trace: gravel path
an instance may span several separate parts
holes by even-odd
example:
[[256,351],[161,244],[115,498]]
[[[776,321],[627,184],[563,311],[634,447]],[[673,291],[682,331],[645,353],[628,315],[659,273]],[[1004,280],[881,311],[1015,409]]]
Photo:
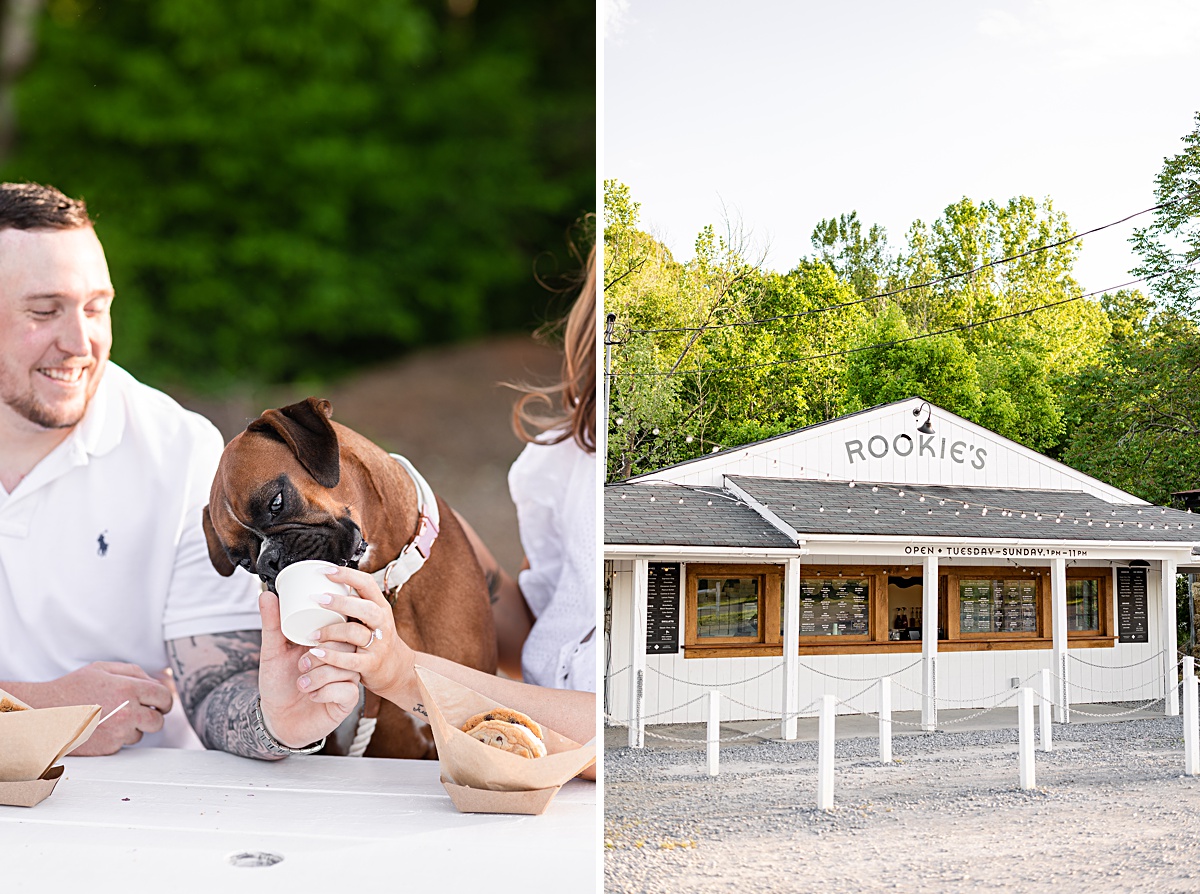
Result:
[[816,743],[770,743],[722,749],[720,776],[706,776],[703,751],[607,749],[605,756],[605,892],[619,892],[906,891],[1119,892],[1200,892],[1200,777],[1183,777],[1182,722],[1177,717],[1054,727],[1054,752],[1036,754],[1037,790],[1019,790],[1016,729],[943,732],[893,738],[894,764],[879,765],[877,739],[849,739],[836,741],[835,808],[829,812],[816,810]]

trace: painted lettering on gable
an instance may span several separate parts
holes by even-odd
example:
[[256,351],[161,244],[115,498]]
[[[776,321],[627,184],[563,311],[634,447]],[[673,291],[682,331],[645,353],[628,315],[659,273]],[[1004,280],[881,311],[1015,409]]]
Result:
[[852,465],[859,461],[866,462],[869,458],[882,459],[893,453],[898,457],[905,458],[916,452],[918,458],[926,456],[943,461],[948,458],[954,463],[963,464],[969,461],[972,468],[978,470],[985,468],[988,452],[986,448],[960,440],[948,441],[946,437],[938,438],[933,435],[920,435],[916,443],[908,433],[899,433],[890,440],[885,436],[878,434],[870,436],[865,443],[859,439],[851,439],[844,442],[848,461]]

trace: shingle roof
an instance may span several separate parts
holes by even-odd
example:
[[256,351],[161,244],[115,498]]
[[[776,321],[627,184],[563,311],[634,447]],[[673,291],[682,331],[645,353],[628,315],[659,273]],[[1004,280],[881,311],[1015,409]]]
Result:
[[795,543],[745,504],[721,488],[704,488],[665,484],[615,484],[604,488],[604,543],[615,545],[688,545],[692,546],[780,548],[795,547]]
[[1099,541],[1104,540],[1200,542],[1197,515],[1161,507],[1112,503],[1079,491],[1069,491],[921,485],[912,487],[827,481],[728,476],[728,480],[802,534],[847,534]]

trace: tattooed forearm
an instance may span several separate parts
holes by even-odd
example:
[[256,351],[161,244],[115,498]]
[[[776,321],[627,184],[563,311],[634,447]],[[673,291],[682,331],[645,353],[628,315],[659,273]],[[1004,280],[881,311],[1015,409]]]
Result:
[[249,757],[272,760],[279,757],[266,751],[253,731],[253,711],[258,692],[258,671],[261,636],[256,630],[178,639],[168,642],[168,652],[182,707],[205,747]]

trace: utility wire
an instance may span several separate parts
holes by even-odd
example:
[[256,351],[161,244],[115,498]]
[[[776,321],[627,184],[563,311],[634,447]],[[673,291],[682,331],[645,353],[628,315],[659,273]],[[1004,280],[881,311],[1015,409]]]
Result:
[[[673,375],[743,371],[848,355],[862,352],[887,348],[945,334],[964,331],[997,322],[1023,316],[1124,288],[1165,275],[1172,271],[1164,271],[1126,282],[1120,285],[1094,291],[1058,301],[972,323],[963,324],[936,331],[886,342],[795,358],[790,358],[745,365],[668,371],[617,373],[610,374],[615,377],[636,378],[664,377]],[[1184,267],[1189,267],[1200,262],[1199,258]]]
[[942,284],[996,266],[1070,243],[1084,237],[1121,224],[1147,213],[1155,211],[1174,203],[1167,201],[1106,224],[1070,236],[1059,241],[1038,246],[1008,257],[988,262],[973,268],[917,284],[905,286],[889,291],[837,304],[795,313],[760,319],[716,324],[694,327],[683,327],[648,329],[628,329],[629,334],[645,334],[699,332],[724,328],[757,326],[766,323],[799,318],[853,306],[877,299],[887,298],[905,292]]

